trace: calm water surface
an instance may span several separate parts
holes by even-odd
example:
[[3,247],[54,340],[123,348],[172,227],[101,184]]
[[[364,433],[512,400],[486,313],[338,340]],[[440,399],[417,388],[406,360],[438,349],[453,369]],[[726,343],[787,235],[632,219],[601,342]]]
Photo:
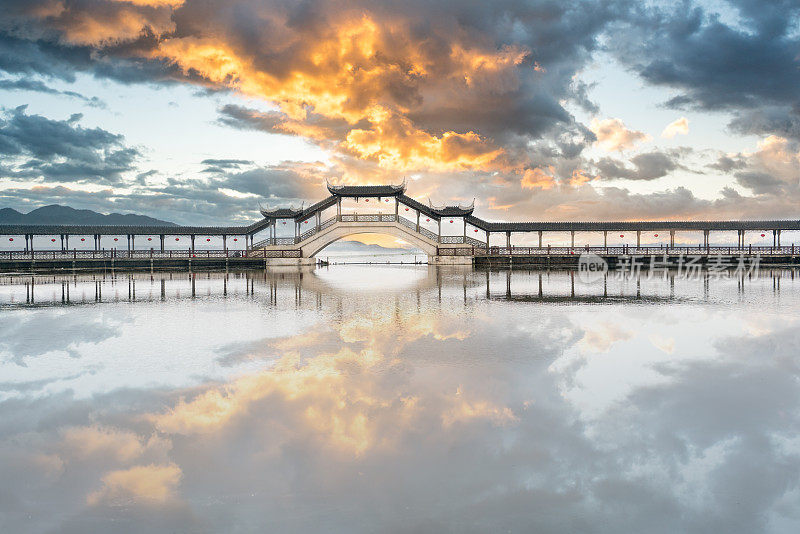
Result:
[[0,532],[658,532],[799,532],[800,523],[800,277],[791,270],[764,271],[752,278],[649,279],[607,280],[585,285],[569,272],[441,270],[424,266],[335,266],[308,272],[0,276]]

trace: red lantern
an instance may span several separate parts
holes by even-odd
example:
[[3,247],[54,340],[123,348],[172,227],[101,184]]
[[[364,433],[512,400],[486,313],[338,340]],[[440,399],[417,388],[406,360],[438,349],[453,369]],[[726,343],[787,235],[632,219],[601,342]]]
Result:
[[233,239],[234,243],[235,242],[239,240],[236,238]]
[[390,199],[385,199],[385,203],[386,201],[388,204],[389,200]]
[[13,242],[15,240],[13,238],[9,238],[9,241]]
[[474,233],[475,231],[477,234],[478,230],[479,229],[474,229]]
[[305,222],[304,220],[304,224],[308,224],[308,223],[307,219]]
[[761,237],[765,237],[765,234],[763,233],[762,232]]
[[620,237],[623,238],[624,238],[624,234],[620,234]]
[[210,238],[207,238],[207,242],[210,242]]
[[409,208],[405,208],[405,211],[409,211]]
[[117,240],[118,242],[118,238],[114,238],[115,243]]
[[448,221],[452,224],[454,221],[452,220]]
[[53,242],[55,242],[55,239],[53,238],[50,240]]
[[658,236],[657,232],[655,235],[654,233],[654,237],[658,237]]
[[[146,240],[151,241],[152,241],[152,238],[149,238]],[[115,240],[116,242],[116,239]]]
[[281,224],[286,225],[287,224],[286,221],[282,221],[284,222]]
[[176,237],[175,240],[176,242],[179,241],[179,238]]
[[369,199],[365,199],[365,202],[369,202]]
[[85,241],[85,238],[81,238],[81,241]]
[[427,217],[426,222],[430,222],[430,219],[428,218]]

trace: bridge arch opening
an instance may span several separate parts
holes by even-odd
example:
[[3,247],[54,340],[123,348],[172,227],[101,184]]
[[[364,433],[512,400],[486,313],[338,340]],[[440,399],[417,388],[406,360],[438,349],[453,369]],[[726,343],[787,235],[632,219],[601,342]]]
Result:
[[304,257],[310,257],[317,256],[330,246],[337,243],[348,242],[347,238],[355,236],[379,236],[393,238],[407,244],[409,248],[407,254],[413,254],[433,256],[437,254],[437,244],[421,236],[417,236],[404,229],[388,226],[381,228],[338,228],[302,247]]

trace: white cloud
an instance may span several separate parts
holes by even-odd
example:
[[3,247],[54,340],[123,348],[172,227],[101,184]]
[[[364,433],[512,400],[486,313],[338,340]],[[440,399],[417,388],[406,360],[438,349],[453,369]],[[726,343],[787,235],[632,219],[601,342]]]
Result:
[[662,138],[672,138],[678,135],[687,135],[689,132],[689,122],[686,117],[682,117],[667,125],[662,132],[661,135]]

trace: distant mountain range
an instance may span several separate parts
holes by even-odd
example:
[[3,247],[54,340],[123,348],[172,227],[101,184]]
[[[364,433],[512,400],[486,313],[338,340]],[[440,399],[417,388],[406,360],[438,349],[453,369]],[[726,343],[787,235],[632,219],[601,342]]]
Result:
[[407,248],[401,247],[386,247],[376,244],[366,244],[356,241],[337,241],[326,247],[319,253],[319,257],[324,257],[326,253],[331,254],[345,253],[368,254],[403,253],[413,253],[417,250],[412,247]]
[[113,225],[118,226],[122,225],[139,226],[179,226],[171,222],[165,221],[142,215],[112,213],[107,215],[88,210],[79,210],[67,206],[55,205],[48,205],[31,211],[25,214],[11,208],[0,208],[0,224],[16,224],[49,225],[63,224],[68,225]]

